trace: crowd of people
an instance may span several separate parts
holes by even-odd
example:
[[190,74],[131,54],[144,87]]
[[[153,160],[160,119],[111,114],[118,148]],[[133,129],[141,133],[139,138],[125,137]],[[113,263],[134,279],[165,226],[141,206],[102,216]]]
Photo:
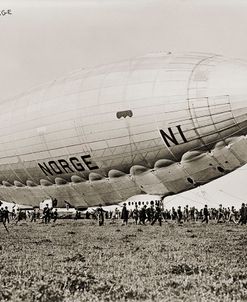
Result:
[[[146,225],[147,224],[154,225],[157,221],[161,227],[162,222],[175,222],[179,224],[189,222],[194,222],[209,223],[209,221],[214,221],[217,223],[221,223],[230,222],[243,225],[247,223],[247,204],[242,204],[241,208],[237,210],[234,206],[228,207],[224,207],[220,204],[218,208],[210,208],[206,205],[200,210],[195,207],[189,207],[187,204],[183,209],[180,205],[177,208],[173,207],[170,209],[166,209],[158,203],[149,206],[145,205],[140,207],[136,204],[134,208],[128,208],[125,202],[121,208],[116,207],[114,211],[107,211],[100,205],[95,211],[91,213],[88,210],[83,217],[79,211],[76,211],[74,218],[76,220],[82,218],[98,220],[99,226],[103,226],[106,219],[109,220],[113,223],[121,219],[123,225],[127,225],[130,219],[136,224]],[[10,212],[7,206],[0,208],[0,220],[5,225],[12,220],[17,224],[21,220],[29,220],[32,222],[41,221],[46,224],[50,223],[51,221],[55,223],[59,217],[57,209],[50,208],[47,203],[43,210],[35,209],[32,211],[26,211],[19,209],[17,211],[13,208]]]
[[31,222],[35,222],[38,220],[40,220],[46,224],[52,222],[50,221],[56,222],[58,215],[57,209],[53,209],[48,206],[48,203],[42,211],[39,209],[35,209],[31,211],[28,210],[28,211],[20,209],[15,210],[13,207],[11,211],[10,212],[7,206],[3,207],[0,208],[0,222],[1,222],[5,225],[11,221],[13,221],[17,225],[19,221],[24,220],[30,220]]
[[[190,222],[194,222],[209,223],[209,221],[214,221],[218,223],[230,222],[243,225],[247,223],[247,206],[243,203],[240,209],[238,211],[234,206],[228,207],[224,207],[220,204],[218,208],[210,208],[206,205],[200,210],[195,207],[189,207],[187,204],[183,209],[180,205],[176,210],[174,206],[170,210],[162,208],[159,204],[148,206],[144,205],[140,209],[136,203],[135,209],[128,209],[125,202],[121,211],[117,208],[113,211],[108,212],[103,209],[101,205],[99,207],[91,216],[91,217],[95,219],[98,217],[99,223],[100,226],[104,224],[104,219],[111,219],[113,222],[117,219],[122,219],[123,225],[126,225],[130,218],[134,220],[135,224],[141,224],[145,225],[147,224],[154,225],[157,221],[161,227],[162,221],[166,222],[170,221],[180,223]],[[91,218],[89,213],[86,218]]]

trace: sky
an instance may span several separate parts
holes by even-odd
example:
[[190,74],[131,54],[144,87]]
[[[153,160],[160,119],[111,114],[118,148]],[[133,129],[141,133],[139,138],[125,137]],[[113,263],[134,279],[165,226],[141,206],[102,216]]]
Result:
[[[1,0],[0,5],[0,11],[11,9],[11,15],[0,16],[0,101],[4,99],[60,77],[76,69],[90,67],[119,61],[153,52],[165,51],[180,52],[197,51],[221,54],[230,57],[243,59],[247,60],[247,1],[243,0],[92,0],[29,0],[7,1]],[[246,176],[246,166],[244,168],[202,187],[206,194],[218,200],[231,197],[218,190],[229,192],[238,198],[239,203],[243,201],[247,193],[245,182]]]
[[6,1],[0,0],[0,10],[11,9],[12,15],[0,16],[0,39],[1,43],[0,54],[0,82],[1,94],[0,99],[17,94],[37,85],[60,77],[76,69],[114,62],[146,54],[150,52],[169,51],[177,52],[198,51],[222,54],[230,57],[247,59],[247,23],[246,19],[247,11],[247,1],[243,0],[164,0],[160,1],[154,0],[55,0]]

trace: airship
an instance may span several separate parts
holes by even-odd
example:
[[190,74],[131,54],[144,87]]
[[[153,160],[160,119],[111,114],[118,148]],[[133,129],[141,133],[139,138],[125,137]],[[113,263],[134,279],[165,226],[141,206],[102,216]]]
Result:
[[159,195],[163,200],[166,196],[189,190],[218,178],[246,164],[247,158],[246,128],[247,124],[247,63],[238,59],[231,59],[220,55],[208,53],[189,53],[181,54],[158,52],[111,64],[77,70],[64,77],[32,89],[22,94],[0,102],[0,200],[36,206],[43,200],[50,198],[57,201],[57,206],[63,206],[65,201],[80,210],[100,204],[105,205],[117,204],[134,195],[141,194]]

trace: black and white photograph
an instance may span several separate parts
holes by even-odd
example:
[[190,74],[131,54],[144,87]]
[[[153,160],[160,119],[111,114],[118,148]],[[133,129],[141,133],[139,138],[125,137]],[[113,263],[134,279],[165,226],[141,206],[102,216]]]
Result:
[[130,302],[227,302],[247,301],[247,0],[1,0],[0,5],[0,301],[19,302]]

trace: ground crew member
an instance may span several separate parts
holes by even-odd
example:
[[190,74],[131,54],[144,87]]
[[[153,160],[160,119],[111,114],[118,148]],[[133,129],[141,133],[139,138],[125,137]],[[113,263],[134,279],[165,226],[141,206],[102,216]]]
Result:
[[36,214],[36,218],[39,219],[40,219],[41,213],[40,214],[40,210],[39,208]]
[[134,208],[132,215],[133,213],[133,218],[136,224],[137,225],[139,214],[138,206],[136,204],[135,206],[135,210]]
[[56,208],[55,211],[53,213],[53,222],[55,223],[58,217],[58,213]]
[[224,213],[221,203],[219,206],[218,213],[218,217],[217,222],[218,224],[221,220],[221,218],[224,223],[225,221]]
[[153,219],[153,217],[151,217],[151,208],[148,207],[146,210],[146,213],[147,221],[151,223],[151,222]]
[[4,220],[5,224],[7,221],[9,224],[9,211],[7,206],[6,206],[3,213],[4,215]]
[[100,204],[98,209],[97,210],[98,216],[99,226],[103,226],[104,224],[104,212],[107,212],[105,211],[104,211],[101,204]]
[[16,206],[13,206],[11,214],[11,219],[14,220],[16,216],[15,210],[14,207]]
[[174,207],[172,207],[172,211],[171,218],[172,220],[176,220],[177,218],[177,213]]
[[208,223],[209,221],[209,212],[207,206],[206,204],[203,210],[203,217],[202,224],[204,222]]
[[234,208],[234,206],[232,206],[230,212],[228,222],[232,221],[236,224],[237,224],[236,217],[236,212]]
[[121,218],[123,221],[122,225],[125,225],[123,224],[127,225],[128,221],[129,211],[127,210],[126,203],[125,204],[124,202],[122,212],[121,214]]
[[159,205],[156,205],[155,213],[154,218],[151,224],[151,225],[155,225],[153,224],[158,220],[160,227],[162,224],[162,216],[161,207],[160,209]]
[[150,222],[152,222],[155,216],[155,211],[153,203],[150,208]]
[[46,206],[43,210],[43,216],[45,223],[46,224],[50,222],[50,210],[48,204],[46,204]]
[[[74,220],[75,219],[76,220],[80,219],[80,213],[77,209],[76,211]],[[87,210],[86,215],[86,219],[89,219],[90,218],[90,214]]]
[[184,209],[184,222],[188,221],[189,219],[189,209],[187,204],[186,207]]
[[2,222],[7,232],[9,232],[6,225],[6,221],[8,221],[9,224],[9,215],[8,217],[9,213],[8,208],[6,205],[5,209],[1,208],[0,213],[1,218],[1,222]]
[[146,205],[144,205],[140,211],[140,223],[144,225],[145,225],[146,217],[147,219],[146,212]]
[[31,215],[31,220],[29,221],[33,222],[36,222],[36,213],[35,209],[34,209]]
[[16,224],[20,221],[22,220],[23,214],[21,209],[18,209],[17,211],[17,215]]
[[240,218],[238,222],[238,224],[242,224],[240,225],[246,224],[247,212],[247,211],[246,207],[244,203],[242,203],[242,206],[240,210]]
[[177,222],[180,223],[181,223],[182,219],[182,213],[181,206],[178,206],[177,215]]
[[195,221],[195,207],[192,207],[190,210],[190,217],[191,221]]
[[2,208],[0,208],[0,222],[3,222],[4,216],[4,209]]

